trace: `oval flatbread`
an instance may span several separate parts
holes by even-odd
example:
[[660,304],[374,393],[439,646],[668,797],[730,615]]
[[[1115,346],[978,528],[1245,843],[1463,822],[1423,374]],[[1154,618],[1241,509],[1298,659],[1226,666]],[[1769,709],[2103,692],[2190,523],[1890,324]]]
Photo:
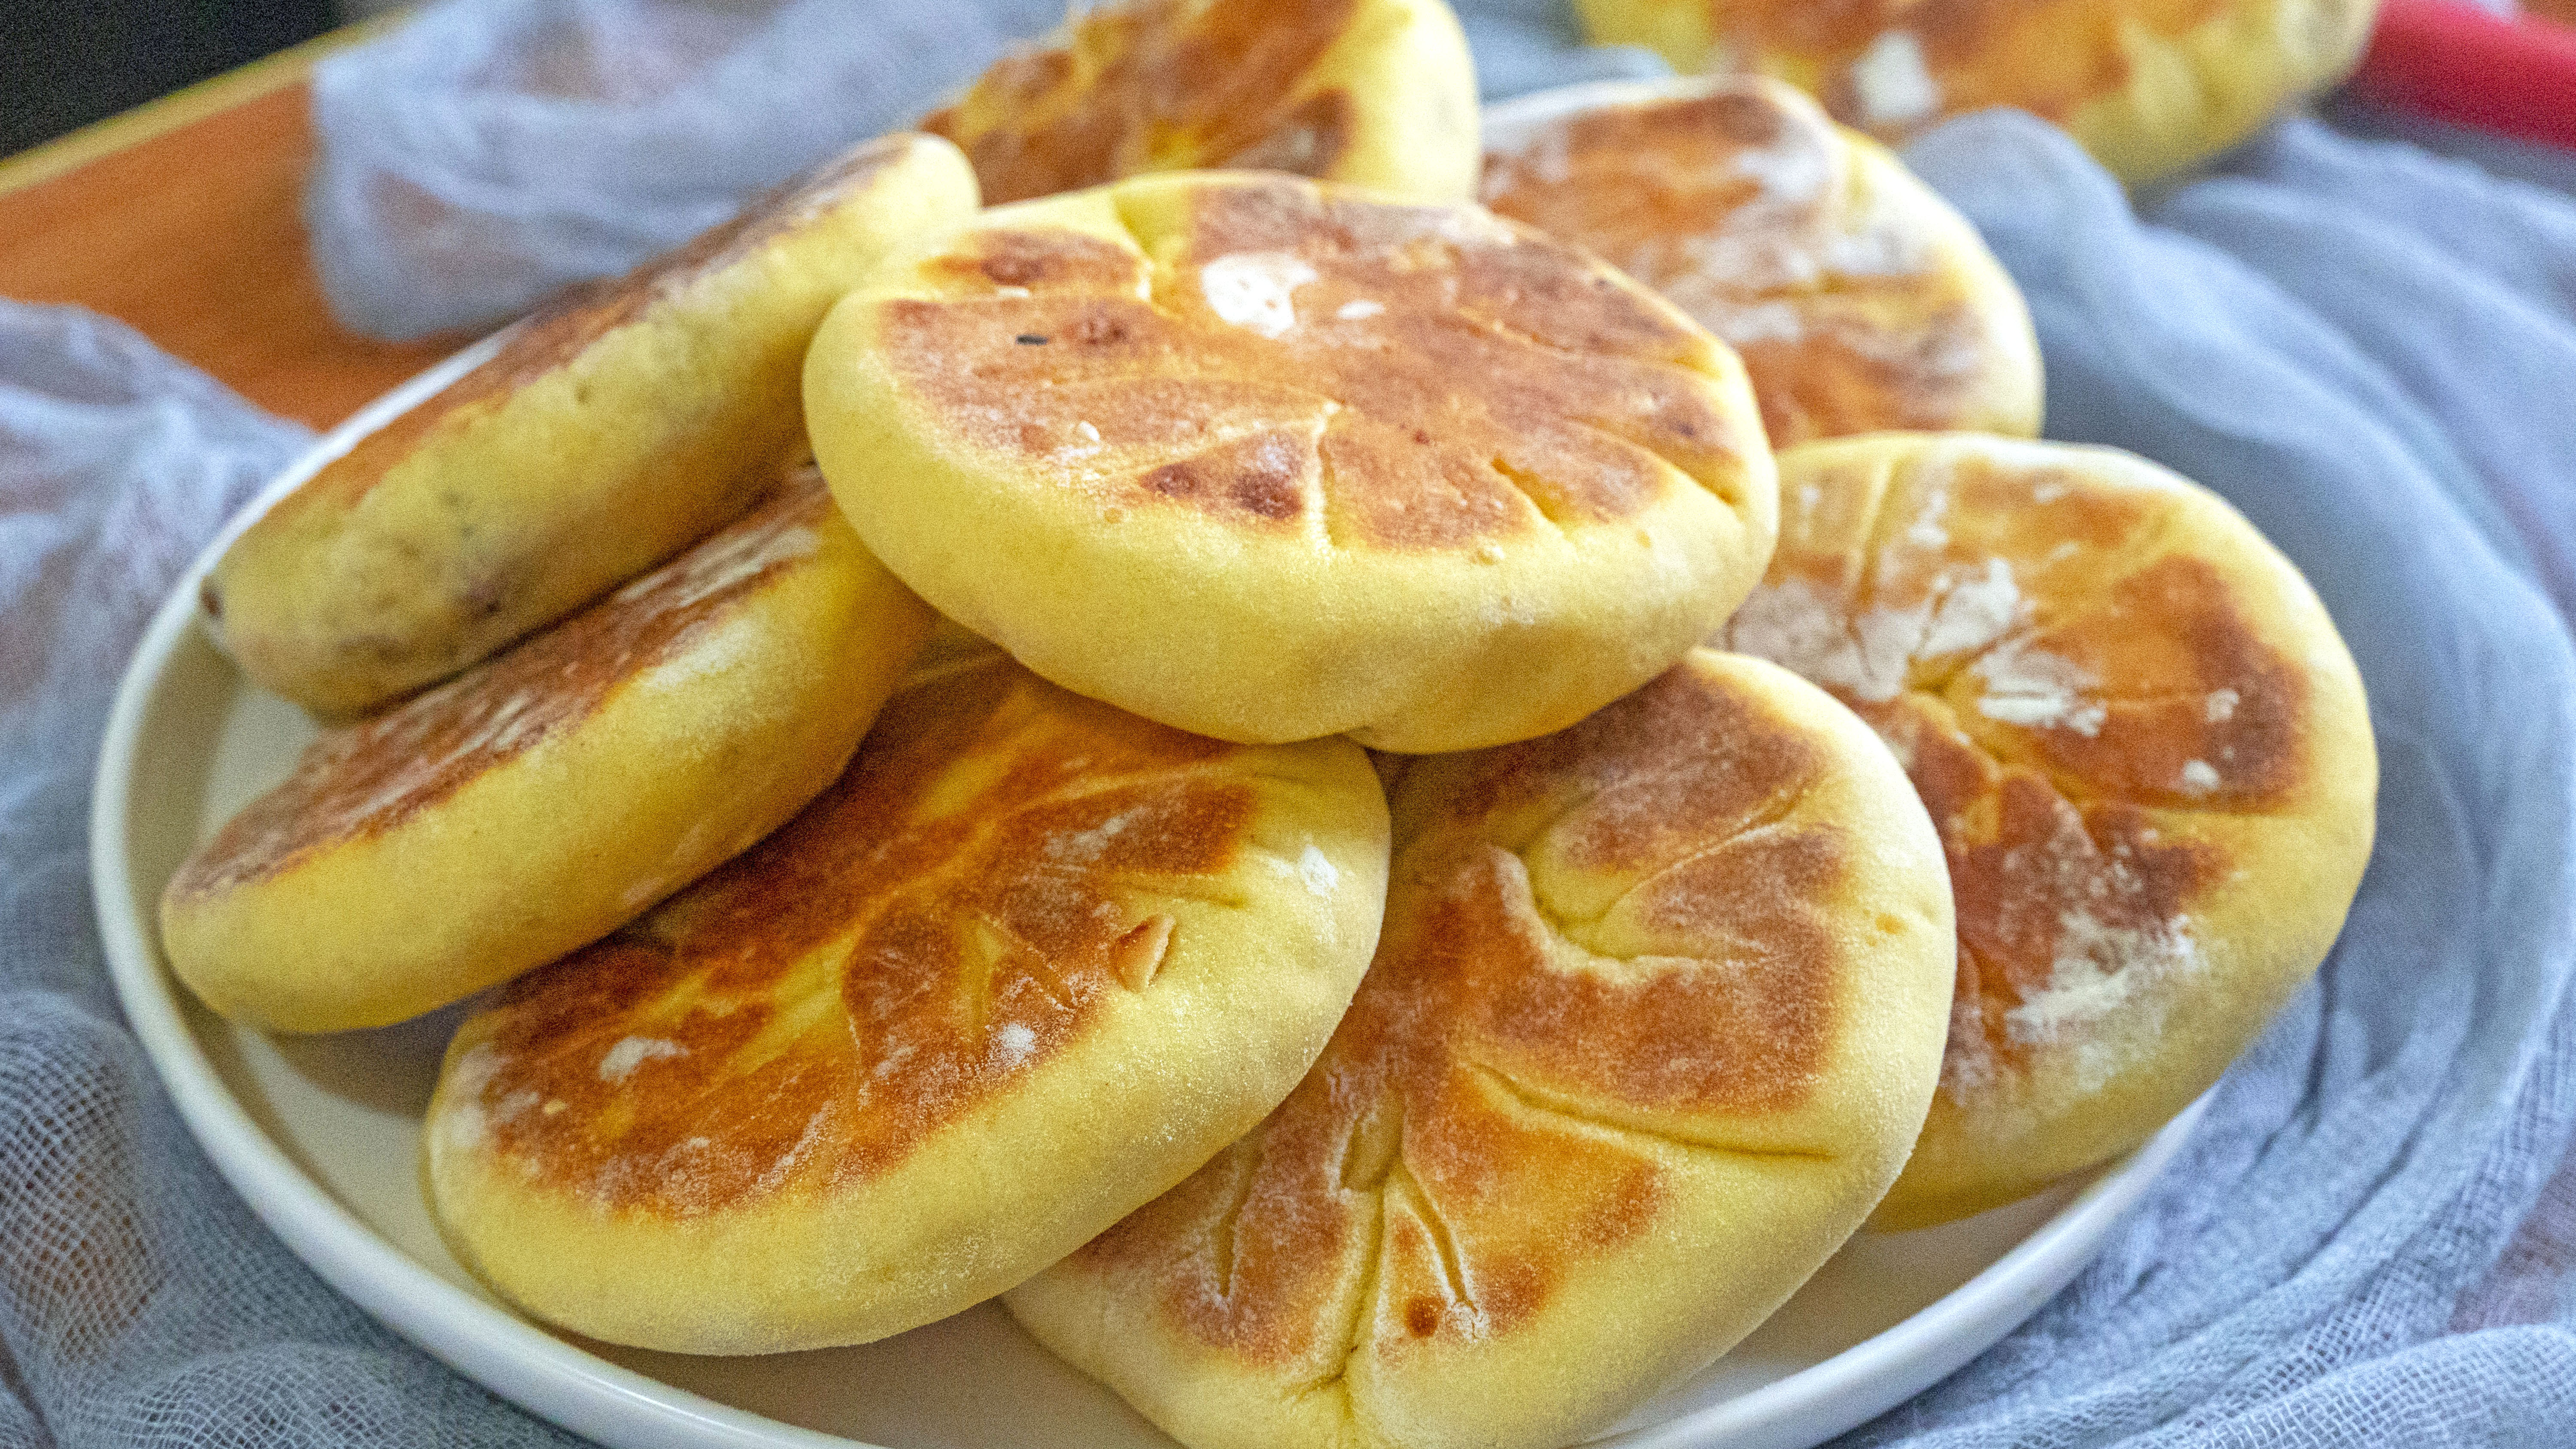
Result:
[[162,938],[175,971],[209,1006],[234,1019],[303,1032],[385,1025],[454,1001],[603,935],[780,825],[836,776],[930,627],[930,612],[873,560],[840,518],[811,464],[800,465],[772,499],[682,556],[563,623],[377,718],[324,732],[282,783],[244,808],[178,870],[161,901]]
[[203,587],[203,603],[227,650],[253,680],[327,718],[349,718],[431,683],[574,611],[734,518],[773,481],[775,459],[800,444],[799,371],[805,349],[826,309],[901,240],[972,214],[977,194],[965,160],[945,141],[911,134],[867,142],[748,208],[739,218],[618,280],[577,289],[520,325],[490,359],[359,443],[276,503],[228,548]]
[[2297,570],[2217,496],[2147,461],[2113,450],[1962,436],[1890,435],[1809,445],[1783,454],[1784,538],[1771,574],[1724,633],[1732,647],[1781,661],[1851,705],[1890,742],[1943,834],[1959,917],[1958,983],[1941,1089],[1914,1157],[1878,1217],[1891,1228],[1942,1221],[2009,1201],[2136,1146],[2215,1081],[2322,959],[2338,933],[2371,849],[2377,768],[2362,684],[2331,621]]
[[1397,852],[1381,945],[1348,1015],[1305,1082],[1263,1124],[1183,1184],[1005,1298],[1040,1341],[1117,1392],[1190,1449],[1542,1448],[1576,1442],[1721,1353],[1759,1323],[1855,1230],[1904,1162],[1937,1076],[1949,989],[1952,924],[1937,838],[1883,745],[1825,694],[1762,662],[1698,650],[1665,675],[1565,732],[1493,751],[1413,760],[1396,791]]
[[922,120],[921,129],[956,141],[972,160],[988,205],[1076,190],[1143,172],[1214,168],[1266,169],[1356,184],[1419,201],[1463,201],[1472,191],[1477,161],[1477,86],[1463,33],[1443,0],[1132,0],[1079,12],[1052,44],[1007,57],[982,76],[958,101]]
[[2038,346],[2022,296],[1972,228],[1884,148],[1836,125],[1794,88],[1759,76],[1583,86],[1536,94],[1487,113],[1483,202],[1495,211],[1592,250],[1681,307],[1741,354],[1774,449],[1818,438],[1894,429],[1967,430],[2026,436],[2038,433],[2042,400]]
[[1035,1272],[1190,1172],[1284,1098],[1330,1035],[1374,949],[1388,852],[1384,799],[1361,751],[1343,740],[1250,749],[1185,735],[1059,691],[995,654],[935,671],[894,698],[841,780],[772,838],[612,938],[523,978],[458,1030],[424,1127],[425,1174],[435,1214],[458,1258],[531,1314],[607,1341],[682,1352],[746,1354],[868,1341],[961,1310]]
[[1769,453],[1736,357],[1676,310],[1595,260],[1471,206],[1399,206],[1289,177],[1210,173],[1151,178],[992,211],[851,295],[828,318],[807,364],[808,419],[827,478],[869,546],[934,606],[1063,686],[1195,733],[1256,742],[1345,733],[1374,748],[1420,753],[1488,745],[1559,729],[1658,674],[1726,616],[1768,559],[1777,501]]
[[1684,72],[1754,70],[1780,77],[1819,97],[1837,119],[1896,143],[1945,117],[1996,106],[2016,107],[2062,125],[2113,172],[2134,183],[2154,179],[2236,144],[2287,103],[2331,86],[2354,68],[2377,12],[2376,0],[1880,0],[1825,6],[1794,0],[1574,0],[1588,36],[1598,43],[1647,45]]

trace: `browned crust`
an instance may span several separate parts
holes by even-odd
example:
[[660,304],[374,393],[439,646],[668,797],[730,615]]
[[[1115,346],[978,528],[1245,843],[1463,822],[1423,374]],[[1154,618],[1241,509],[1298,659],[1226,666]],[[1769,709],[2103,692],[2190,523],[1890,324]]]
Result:
[[1482,198],[1490,208],[1598,253],[1665,296],[1736,348],[1748,371],[1772,446],[1878,430],[1951,428],[1981,405],[1999,338],[1917,216],[1843,217],[1851,143],[1808,107],[1787,103],[1769,84],[1746,79],[1691,97],[1604,105],[1546,123],[1486,160]]
[[891,701],[845,775],[784,829],[615,937],[521,979],[459,1035],[470,1074],[451,1083],[487,1126],[495,1169],[608,1208],[682,1218],[779,1197],[818,1195],[883,1176],[941,1127],[1044,1064],[1089,1027],[1108,997],[1149,984],[1176,930],[1168,913],[1133,918],[1132,893],[1216,891],[1247,842],[1255,786],[1227,761],[1238,748],[1156,726],[1057,690],[999,659],[942,671]]
[[[1672,486],[1664,462],[1723,491],[1763,441],[1717,405],[1707,367],[1713,343],[1685,319],[1576,251],[1469,207],[1416,207],[1366,200],[1293,181],[1235,177],[1197,187],[1182,235],[1138,239],[1147,257],[1095,236],[1000,216],[919,270],[941,295],[882,301],[882,344],[905,391],[967,443],[1101,496],[1110,508],[1190,508],[1255,534],[1318,533],[1336,545],[1402,551],[1456,549],[1551,528],[1576,529],[1632,518]],[[1286,287],[1290,322],[1258,307]]]
[[[1333,1390],[1355,1357],[1437,1339],[1455,1344],[1503,1336],[1544,1308],[1567,1271],[1651,1230],[1670,1184],[1657,1154],[1670,1146],[1743,1150],[1729,1128],[1800,1108],[1814,1090],[1836,1030],[1835,985],[1842,949],[1819,906],[1842,890],[1852,853],[1838,826],[1785,819],[1828,763],[1823,749],[1744,688],[1687,663],[1559,735],[1410,770],[1397,800],[1400,845],[1379,954],[1331,1045],[1294,1095],[1251,1137],[1078,1253],[1069,1267],[1145,1284],[1177,1331],[1244,1361],[1317,1373],[1310,1390]],[[1643,928],[1650,952],[1604,956],[1585,944],[1614,910]],[[1617,886],[1617,902],[1587,908],[1544,885],[1564,868]]]
[[832,499],[809,461],[743,518],[583,612],[432,690],[365,721],[324,731],[304,752],[289,777],[245,807],[181,867],[168,888],[172,900],[202,898],[284,873],[319,851],[382,834],[590,716],[628,681],[683,654],[709,627],[818,547],[814,528],[832,516]]
[[[2307,668],[2276,646],[2233,579],[2178,531],[2179,495],[2089,478],[2079,460],[2048,466],[1956,450],[1934,463],[1887,464],[1790,470],[1783,494],[1812,489],[1803,515],[1793,511],[1768,578],[1727,631],[1731,647],[1776,658],[1831,690],[1891,743],[1941,834],[1953,884],[1961,948],[1944,1091],[1965,1098],[2025,1072],[2056,1043],[2046,994],[2089,972],[2138,984],[2193,966],[2199,912],[2261,862],[2235,858],[2224,831],[2196,831],[2193,819],[2304,811],[2313,796],[2314,703]],[[1857,640],[1897,638],[1919,627],[1958,645],[1863,667]],[[2021,605],[2008,621],[1993,607],[1998,563]],[[1903,481],[1910,469],[1937,470],[1937,485]]]
[[1794,57],[1828,111],[1849,125],[1872,124],[1851,67],[1881,35],[1900,31],[1912,36],[1941,95],[1940,115],[1960,114],[1992,106],[2011,106],[2063,123],[2087,103],[2123,91],[2132,79],[2124,32],[2171,40],[2226,12],[2231,0],[1846,0],[1825,6],[1785,0],[1706,0],[1721,53]]
[[1018,53],[992,66],[960,102],[924,118],[919,129],[953,140],[969,155],[987,204],[999,204],[1097,185],[1140,170],[1169,168],[1175,155],[1198,168],[1265,168],[1312,176],[1326,175],[1347,146],[1353,122],[1351,97],[1335,88],[1297,98],[1310,72],[1352,23],[1357,0],[1133,0],[1080,14],[1062,44]]

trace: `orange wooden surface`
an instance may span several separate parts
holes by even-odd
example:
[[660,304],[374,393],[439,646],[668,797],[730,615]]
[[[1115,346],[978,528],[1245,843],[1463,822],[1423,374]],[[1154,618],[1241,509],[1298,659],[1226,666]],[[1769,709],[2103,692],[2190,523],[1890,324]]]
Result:
[[313,142],[300,64],[256,94],[0,195],[0,295],[24,301],[77,303],[132,324],[164,349],[212,374],[260,406],[318,427],[329,425],[462,343],[458,338],[398,346],[358,337],[333,321],[312,271],[298,201]]

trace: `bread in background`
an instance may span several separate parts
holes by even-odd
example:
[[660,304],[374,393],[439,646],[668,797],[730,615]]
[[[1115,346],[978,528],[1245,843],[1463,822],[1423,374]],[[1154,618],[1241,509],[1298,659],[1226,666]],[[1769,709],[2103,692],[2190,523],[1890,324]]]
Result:
[[2060,124],[2113,173],[2133,183],[2158,179],[2232,146],[2284,108],[2337,83],[2356,66],[2377,10],[2376,0],[1877,0],[1828,7],[1797,0],[1573,0],[1589,37],[1597,43],[1645,44],[1685,73],[1755,71],[1780,77],[1817,96],[1837,119],[1897,144],[1943,118],[1994,106],[2015,107]]
[[2038,345],[2023,297],[1972,227],[1882,146],[1831,121],[1813,102],[1780,81],[1743,76],[1597,85],[1536,94],[1487,112],[1483,202],[1493,210],[1591,250],[1663,295],[1739,352],[1775,450],[1819,438],[1893,429],[1966,430],[2035,437],[2043,403]]
[[2339,932],[2371,849],[2377,763],[2361,681],[2332,622],[2298,570],[2218,496],[2148,461],[2116,450],[1953,434],[1876,436],[1810,444],[1783,452],[1783,539],[1770,574],[1722,635],[1731,647],[1777,660],[1835,693],[1888,739],[1941,830],[1957,900],[1959,977],[1941,1088],[1913,1158],[1877,1216],[1892,1229],[1946,1221],[2010,1201],[2136,1147],[2216,1080],[2319,964]]
[[1366,186],[1414,201],[1455,201],[1471,195],[1477,168],[1477,84],[1464,36],[1444,0],[1129,0],[1077,12],[1052,42],[1002,59],[952,104],[923,119],[920,129],[955,140],[971,157],[989,205],[1080,189],[1144,172],[1220,168],[1267,169]]

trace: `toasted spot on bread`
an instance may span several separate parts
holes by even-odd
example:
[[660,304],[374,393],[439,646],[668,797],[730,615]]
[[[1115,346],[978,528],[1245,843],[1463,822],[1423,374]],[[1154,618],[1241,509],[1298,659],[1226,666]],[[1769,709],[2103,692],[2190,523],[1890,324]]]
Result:
[[[1052,460],[1119,503],[1187,505],[1253,527],[1296,529],[1309,519],[1346,545],[1420,550],[1635,514],[1666,487],[1663,462],[1714,480],[1759,443],[1710,404],[1693,363],[1707,344],[1695,331],[1546,238],[1504,225],[1465,226],[1448,211],[1328,198],[1283,186],[1211,187],[1180,236],[1139,238],[1142,257],[1075,231],[993,227],[924,270],[959,295],[887,303],[888,351],[912,392],[981,445]],[[997,295],[1002,280],[1028,294]]]
[[830,495],[809,463],[752,513],[602,603],[482,666],[372,719],[327,731],[309,747],[286,780],[248,806],[185,864],[170,886],[175,896],[203,896],[275,875],[314,852],[390,829],[588,716],[613,693],[702,642],[734,604],[819,547],[814,528],[832,509]]
[[1737,77],[1671,83],[1660,98],[1616,101],[1507,130],[1487,159],[1481,195],[1489,207],[1595,251],[1679,306],[1742,354],[1773,446],[1891,428],[2034,431],[2039,407],[2036,351],[2019,298],[1972,232],[1920,183],[1867,143],[1842,133],[1811,103],[1776,81]]
[[[998,687],[1012,672],[993,665],[919,686],[890,704],[851,771],[792,824],[677,902],[654,947],[615,940],[530,977],[503,998],[486,1104],[526,1090],[575,1105],[558,1118],[495,1120],[496,1150],[543,1177],[609,1205],[688,1215],[789,1188],[809,1155],[842,1176],[880,1173],[935,1129],[1044,1060],[1087,1024],[1105,990],[1144,989],[1172,936],[1170,915],[1130,919],[1127,892],[1224,874],[1244,845],[1250,787],[1191,769],[1227,747],[1131,721],[1112,727],[1105,708],[1071,703],[1044,712]],[[625,1037],[639,1018],[680,1049],[617,1082],[601,1082],[574,1044],[605,1032]],[[781,1001],[812,996],[796,979],[820,971],[839,1002],[802,1023],[773,1019]],[[969,794],[945,794],[960,730],[971,731]],[[661,1174],[646,1165],[686,1161],[688,1171]],[[962,983],[957,993],[922,990],[942,980]]]

